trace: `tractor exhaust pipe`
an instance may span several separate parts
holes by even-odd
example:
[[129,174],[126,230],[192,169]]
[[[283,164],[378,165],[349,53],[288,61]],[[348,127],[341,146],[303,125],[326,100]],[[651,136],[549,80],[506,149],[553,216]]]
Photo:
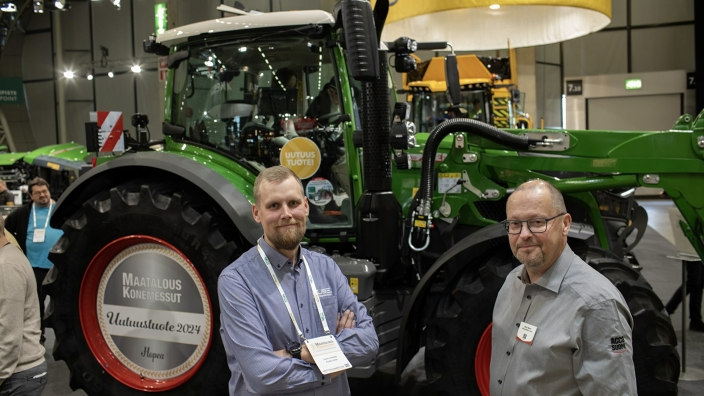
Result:
[[400,245],[402,229],[401,220],[402,216],[401,207],[391,190],[391,149],[389,139],[389,130],[391,121],[388,96],[389,92],[386,73],[387,68],[386,61],[387,51],[379,51],[379,39],[389,7],[389,0],[378,0],[373,13],[368,0],[343,0],[335,6],[336,26],[343,28],[347,53],[352,77],[362,82],[362,107],[361,111],[363,144],[363,181],[365,190],[358,203],[355,215],[357,231],[357,256],[373,261],[377,266],[376,282],[382,282],[389,277],[389,269],[401,267],[396,265],[400,259]]
[[[360,256],[369,259],[377,264],[377,274],[376,281],[381,283],[392,277],[391,269],[401,267],[396,265],[400,259],[400,246],[402,231],[402,208],[391,190],[392,162],[389,135],[390,122],[389,93],[387,79],[383,77],[375,81],[364,83],[362,97],[363,161],[363,170],[365,191],[359,201],[356,212],[357,236],[357,251]],[[379,51],[380,70],[387,70],[386,59],[386,51]]]

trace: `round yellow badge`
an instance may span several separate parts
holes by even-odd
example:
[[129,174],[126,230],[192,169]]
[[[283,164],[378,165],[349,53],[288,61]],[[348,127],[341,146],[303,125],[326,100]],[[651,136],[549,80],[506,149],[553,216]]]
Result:
[[311,177],[318,171],[321,161],[321,155],[318,146],[310,139],[302,137],[296,137],[285,144],[282,149],[280,155],[280,164],[290,169],[301,179],[306,179]]

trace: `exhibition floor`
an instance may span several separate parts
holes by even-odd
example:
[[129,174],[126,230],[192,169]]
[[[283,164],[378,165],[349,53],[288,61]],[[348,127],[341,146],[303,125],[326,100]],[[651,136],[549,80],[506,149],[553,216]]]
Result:
[[[682,266],[681,261],[666,257],[677,255],[678,251],[675,247],[671,224],[667,208],[675,206],[670,199],[649,199],[638,201],[648,211],[648,230],[639,244],[634,250],[635,254],[643,268],[642,273],[665,304],[682,283]],[[704,372],[704,333],[686,330],[686,367],[691,373]],[[680,396],[691,396],[704,394],[704,374],[699,381],[679,381]],[[682,335],[682,303],[671,317],[672,323],[678,339],[678,351],[681,357]],[[689,324],[689,317],[684,324],[688,330]]]

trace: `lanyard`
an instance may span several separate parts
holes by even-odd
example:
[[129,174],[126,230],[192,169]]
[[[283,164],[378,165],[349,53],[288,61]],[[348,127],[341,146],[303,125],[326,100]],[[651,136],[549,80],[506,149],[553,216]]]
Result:
[[[302,332],[298,326],[290,305],[277,277],[268,258],[261,248],[258,240],[258,250],[270,273],[279,291],[288,311],[290,317],[301,339],[306,340]],[[304,269],[308,278],[320,317],[325,333],[329,335],[331,334],[328,326],[326,320],[322,306],[320,302],[317,290],[311,272],[308,267],[307,261],[301,251],[301,258],[303,259]]]
[[[50,216],[52,208],[53,208],[53,202],[51,202],[50,205],[47,215],[46,220],[44,227],[45,230],[48,226]],[[33,202],[33,208],[32,208],[34,224],[34,229],[38,228],[37,227],[36,220],[36,206]]]

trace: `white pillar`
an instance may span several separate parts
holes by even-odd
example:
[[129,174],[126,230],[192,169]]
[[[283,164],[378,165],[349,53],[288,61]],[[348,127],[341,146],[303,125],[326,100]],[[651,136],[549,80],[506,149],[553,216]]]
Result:
[[60,69],[56,85],[57,101],[56,112],[59,136],[59,140],[57,143],[67,143],[66,118],[65,81],[61,78],[62,76],[64,64],[63,61],[63,47],[62,42],[60,12],[51,12],[53,20],[53,29],[55,65]]
[[526,94],[526,102],[523,110],[530,115],[533,121],[533,128],[539,128],[540,124],[540,119],[537,113],[536,79],[535,52],[535,47],[516,48],[516,57],[517,73],[520,78],[520,83],[517,83],[519,90]]

